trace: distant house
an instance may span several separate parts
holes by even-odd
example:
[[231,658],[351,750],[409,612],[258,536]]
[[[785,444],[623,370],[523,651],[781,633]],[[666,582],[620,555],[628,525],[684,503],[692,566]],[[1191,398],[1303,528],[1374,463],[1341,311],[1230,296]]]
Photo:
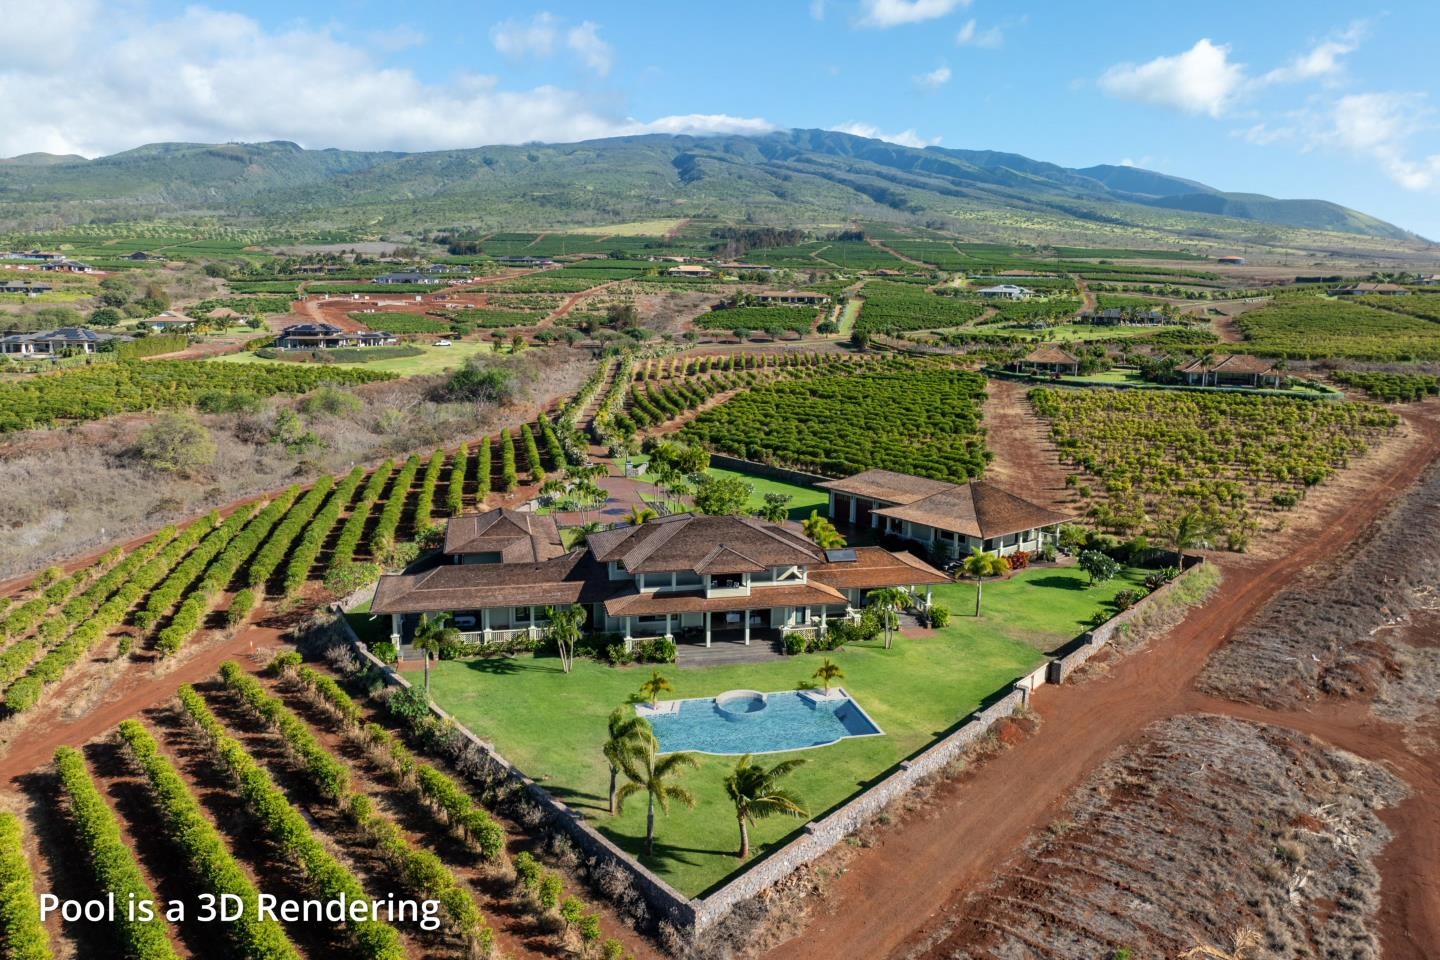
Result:
[[192,318],[172,311],[168,311],[143,321],[143,325],[155,332],[177,332],[193,329],[196,321]]
[[307,264],[296,266],[295,272],[299,274],[322,274],[341,271],[350,269],[349,265],[341,264]]
[[1227,265],[1234,266],[1243,265],[1247,262],[1244,257],[1237,255],[1223,255],[1216,258],[1219,265]]
[[48,284],[6,280],[8,281],[0,281],[0,293],[17,294],[33,297],[52,292],[54,288]]
[[1006,555],[1021,551],[1033,553],[1057,539],[1059,526],[1075,518],[1020,498],[991,483],[976,481],[958,484],[873,468],[851,477],[816,484],[829,493],[829,516],[833,521],[919,543],[929,552],[963,557],[974,548]]
[[1440,275],[1430,275],[1428,276],[1421,277],[1416,281],[1418,285],[1429,286],[1440,285]]
[[1329,291],[1331,296],[1396,295],[1408,295],[1410,292],[1406,287],[1391,283],[1371,282],[1361,282],[1335,288]]
[[769,290],[756,294],[751,298],[756,302],[767,305],[778,304],[816,306],[830,303],[831,297],[823,293],[791,290],[784,291],[776,290]]
[[439,278],[426,273],[415,271],[404,271],[379,275],[373,279],[372,283],[381,284],[436,284],[442,282]]
[[167,258],[163,256],[143,251],[135,251],[126,257],[127,260],[140,262],[151,261],[166,262]]
[[1033,295],[1033,290],[1013,284],[1006,283],[984,288],[977,291],[982,298],[989,299],[1000,299],[1014,301],[1022,301]]
[[672,276],[696,278],[706,278],[714,276],[714,271],[708,267],[695,264],[680,264],[665,271],[667,276]]
[[381,331],[346,331],[336,325],[325,323],[305,323],[285,327],[276,339],[275,347],[285,350],[304,350],[393,345],[398,340],[392,334]]
[[1040,347],[1024,357],[1011,363],[1011,368],[1020,372],[1078,375],[1080,362],[1078,358],[1068,352],[1055,347]]
[[1162,312],[1151,310],[1127,310],[1120,308],[1107,308],[1099,311],[1084,311],[1079,316],[1080,323],[1104,326],[1128,325],[1143,326],[1162,325],[1166,319]]
[[37,332],[12,334],[0,339],[0,353],[24,356],[58,356],[82,353],[96,353],[112,343],[130,341],[131,337],[99,332],[85,327],[72,326]]
[[48,272],[88,273],[95,272],[95,267],[81,262],[62,259],[46,261],[42,264],[40,270]]
[[494,258],[496,262],[508,266],[540,268],[549,268],[557,265],[556,261],[545,257],[509,255]]
[[1276,370],[1272,362],[1246,354],[1232,354],[1223,356],[1195,358],[1176,368],[1176,373],[1181,376],[1186,384],[1194,386],[1279,387],[1283,379],[1283,374]]
[[35,261],[52,261],[65,259],[63,254],[56,252],[47,252],[36,249],[28,251],[14,251],[3,255],[8,259]]
[[745,262],[718,262],[713,264],[716,269],[731,272],[749,271],[754,272],[775,272],[778,268],[769,265]]

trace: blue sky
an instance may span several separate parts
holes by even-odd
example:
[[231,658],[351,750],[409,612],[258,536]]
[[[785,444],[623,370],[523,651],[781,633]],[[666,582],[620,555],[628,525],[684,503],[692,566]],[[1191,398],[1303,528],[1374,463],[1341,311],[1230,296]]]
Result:
[[291,139],[310,147],[422,149],[532,140],[558,141],[649,131],[756,131],[793,126],[839,128],[916,145],[1005,150],[1071,166],[1128,162],[1232,190],[1331,199],[1440,239],[1440,97],[1433,62],[1440,4],[1408,2],[1364,10],[1339,2],[1167,4],[898,0],[791,0],[700,5],[653,2],[528,4],[285,0],[174,2],[170,0],[47,0],[45,18],[34,17],[34,0],[0,0],[5,23],[26,23],[0,62],[0,97],[13,106],[28,102],[26,123],[0,129],[0,156],[38,150],[99,155],[156,140]]

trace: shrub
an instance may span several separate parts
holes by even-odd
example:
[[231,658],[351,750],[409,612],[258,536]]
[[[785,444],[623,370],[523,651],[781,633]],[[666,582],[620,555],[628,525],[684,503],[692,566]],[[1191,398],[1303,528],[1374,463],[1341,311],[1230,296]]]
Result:
[[1019,570],[1024,569],[1029,566],[1032,556],[1030,552],[1019,550],[1005,557],[1009,563],[1011,570]]
[[537,892],[544,872],[537,860],[528,852],[521,851],[514,859],[514,866],[518,884],[528,892],[533,893]]
[[634,656],[635,662],[648,663],[675,663],[677,655],[675,641],[662,637],[649,640],[643,641],[635,646]]
[[137,446],[138,455],[144,465],[155,470],[182,475],[188,475],[213,463],[217,452],[217,446],[209,430],[191,416],[179,411],[164,415],[140,435]]
[[1042,546],[1041,553],[1042,559],[1046,562],[1054,562],[1058,554],[1058,550],[1055,544],[1051,542],[1047,542]]
[[554,910],[558,907],[563,891],[563,880],[558,874],[552,871],[546,871],[541,879],[537,893],[537,900],[541,908],[546,911]]
[[247,587],[237,592],[234,596],[225,614],[225,622],[228,627],[234,628],[243,622],[254,607],[255,595],[253,590]]
[[339,567],[328,571],[324,581],[325,588],[334,594],[347,595],[379,579],[382,571],[378,564],[369,562],[348,562]]
[[797,655],[805,652],[808,642],[808,638],[802,634],[790,632],[784,635],[782,640],[784,651],[787,655]]
[[394,643],[387,640],[376,643],[371,646],[370,651],[377,659],[386,664],[393,664],[397,662],[398,658],[398,651]]
[[1116,608],[1121,611],[1127,610],[1140,600],[1144,595],[1141,591],[1132,589],[1126,589],[1117,592],[1113,599],[1113,603]]
[[927,617],[931,627],[939,629],[947,626],[951,618],[951,612],[948,607],[940,604],[932,604],[928,611]]
[[12,960],[51,960],[48,932],[39,919],[39,904],[24,847],[20,821],[13,813],[0,812],[0,943],[4,944],[4,955]]
[[1301,499],[1301,495],[1299,491],[1288,490],[1277,493],[1272,497],[1272,501],[1275,506],[1288,509],[1297,505]]

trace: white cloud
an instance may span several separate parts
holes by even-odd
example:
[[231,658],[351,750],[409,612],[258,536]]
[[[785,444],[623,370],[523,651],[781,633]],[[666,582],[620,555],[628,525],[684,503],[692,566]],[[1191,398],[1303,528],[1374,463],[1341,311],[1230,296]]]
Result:
[[809,11],[811,18],[817,21],[824,21],[826,13],[826,4],[825,0],[810,0]]
[[598,36],[599,26],[592,21],[586,21],[569,30],[566,37],[566,43],[570,50],[577,54],[585,65],[601,77],[608,75],[613,64],[613,48]]
[[921,22],[944,17],[959,7],[969,5],[970,0],[860,0],[863,13],[858,22],[858,26],[882,29]]
[[1306,80],[1331,78],[1343,72],[1344,66],[1341,59],[1358,48],[1367,28],[1365,21],[1355,21],[1338,34],[1315,45],[1311,50],[1294,58],[1284,66],[1270,71],[1260,78],[1259,83],[1263,84],[1300,82]]
[[931,89],[937,89],[950,81],[952,76],[951,69],[947,66],[943,65],[933,70],[913,77],[914,82],[919,86]]
[[[610,101],[551,85],[521,90],[504,89],[497,78],[471,73],[433,84],[377,58],[373,45],[350,44],[321,29],[301,28],[270,31],[248,16],[193,6],[171,19],[143,19],[132,4],[97,5],[86,0],[51,0],[41,33],[50,38],[49,23],[66,23],[70,32],[37,51],[29,33],[0,59],[0,103],[45,103],[45,111],[25,123],[0,126],[0,156],[39,151],[97,156],[155,141],[235,141],[292,140],[311,147],[423,150],[533,141],[559,142],[649,132],[763,132],[773,127],[762,119],[696,113],[643,121],[616,112]],[[532,21],[502,42],[527,51],[545,42]],[[558,34],[551,44],[569,41]]]
[[422,46],[427,40],[426,35],[417,28],[404,24],[394,24],[384,29],[371,32],[368,36],[371,45],[384,52],[397,52],[415,47]]
[[923,138],[912,127],[896,133],[885,133],[873,125],[855,121],[849,121],[829,128],[832,131],[850,134],[855,136],[881,140],[903,146],[918,148],[935,145],[941,141],[941,137]]
[[962,46],[972,46],[986,48],[997,48],[1003,43],[1003,33],[1001,28],[997,26],[980,30],[976,21],[973,17],[965,23],[955,37],[956,44]]
[[1099,78],[1100,87],[1113,96],[1145,103],[1179,108],[1185,112],[1219,117],[1227,110],[1245,82],[1244,67],[1229,60],[1229,46],[1213,44],[1209,39],[1200,39],[1189,51],[1171,56],[1161,56],[1143,64],[1123,63],[1112,67]]
[[522,59],[526,57],[546,58],[554,54],[559,31],[558,18],[547,12],[539,12],[527,21],[514,19],[503,21],[492,26],[490,33],[493,46],[498,52],[512,59]]
[[1417,93],[1369,93],[1348,95],[1338,99],[1332,107],[1330,128],[1322,137],[1352,152],[1374,158],[1393,181],[1408,190],[1423,191],[1440,185],[1440,154],[1418,157],[1410,157],[1409,140],[1425,127],[1430,110],[1425,95]]

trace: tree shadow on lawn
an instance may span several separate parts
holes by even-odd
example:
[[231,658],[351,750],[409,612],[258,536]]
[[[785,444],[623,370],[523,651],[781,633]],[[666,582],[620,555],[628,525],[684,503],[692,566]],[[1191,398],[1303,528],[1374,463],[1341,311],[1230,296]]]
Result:
[[[622,849],[628,856],[652,870],[671,862],[694,866],[703,862],[692,854],[699,854],[709,856],[722,855],[728,851],[706,848],[693,848],[665,842],[662,838],[664,819],[657,814],[657,828],[653,856],[644,856],[644,835],[632,836],[601,827],[597,827],[604,835]],[[735,846],[738,850],[738,827]]]
[[588,809],[601,811],[608,817],[609,813],[608,796],[601,796],[591,792],[576,790],[571,788],[545,782],[538,783],[548,793],[560,800],[573,809]]
[[[496,675],[511,675],[521,672],[522,668],[513,658],[501,656],[468,660],[465,662],[466,668],[478,672]],[[538,668],[554,672],[558,672],[558,668]]]
[[1048,576],[1029,580],[1029,585],[1033,586],[1074,591],[1085,591],[1089,586],[1085,581],[1074,578],[1055,576]]

